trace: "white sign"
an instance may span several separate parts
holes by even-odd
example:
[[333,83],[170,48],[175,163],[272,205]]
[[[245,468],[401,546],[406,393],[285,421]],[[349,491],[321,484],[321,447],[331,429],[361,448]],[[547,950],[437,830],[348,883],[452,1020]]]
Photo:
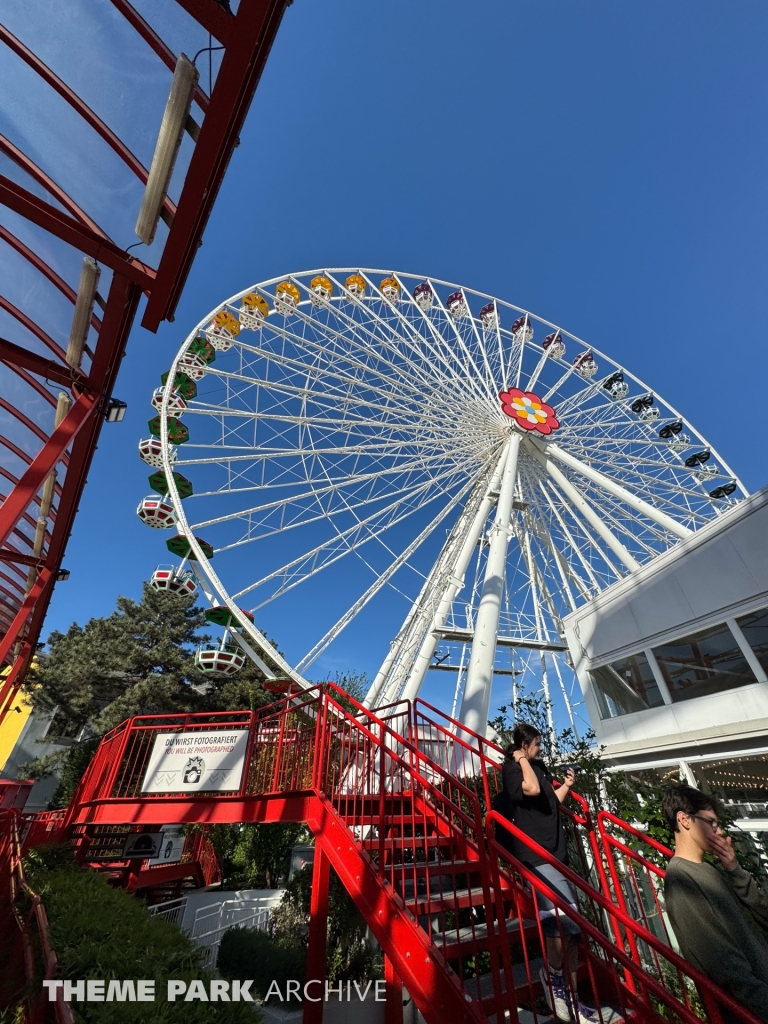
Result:
[[177,863],[181,860],[186,839],[182,825],[163,825],[162,830],[162,841],[158,855],[148,861],[148,866]]
[[153,833],[140,832],[136,833],[132,833],[126,838],[123,849],[123,858],[138,858],[142,859],[156,857],[159,851],[162,838],[162,833]]
[[159,733],[155,738],[141,790],[144,793],[182,793],[236,791],[240,789],[249,734],[248,730],[223,730]]

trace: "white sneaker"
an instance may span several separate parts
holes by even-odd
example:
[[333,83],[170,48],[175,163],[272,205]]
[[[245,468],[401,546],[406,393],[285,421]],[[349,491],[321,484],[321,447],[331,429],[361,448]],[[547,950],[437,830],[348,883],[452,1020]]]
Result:
[[608,1006],[602,1006],[598,1009],[593,1007],[587,1006],[579,1001],[576,1008],[576,1024],[624,1024],[624,1015]]
[[[548,972],[543,966],[539,972],[539,978],[543,987],[545,999],[550,1010],[560,1022],[569,1022],[573,1020],[571,1009],[571,998],[562,973],[550,967]],[[591,1019],[578,1024],[595,1024],[595,1020]],[[603,1024],[610,1024],[606,1020]]]

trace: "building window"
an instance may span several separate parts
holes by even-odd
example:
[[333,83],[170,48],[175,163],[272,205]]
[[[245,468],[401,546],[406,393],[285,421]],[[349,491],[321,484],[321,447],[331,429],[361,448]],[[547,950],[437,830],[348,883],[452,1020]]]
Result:
[[735,639],[727,625],[721,624],[652,649],[655,655],[674,702],[696,698],[755,683],[756,679]]
[[748,643],[754,652],[763,669],[768,675],[768,608],[763,608],[736,620],[741,628]]
[[718,759],[706,762],[689,762],[699,787],[703,792],[720,800],[730,815],[737,819],[759,818],[764,820],[768,815],[768,754],[754,756]]
[[591,674],[603,718],[610,718],[663,705],[663,701],[650,665],[644,653],[640,652],[631,656],[592,670]]

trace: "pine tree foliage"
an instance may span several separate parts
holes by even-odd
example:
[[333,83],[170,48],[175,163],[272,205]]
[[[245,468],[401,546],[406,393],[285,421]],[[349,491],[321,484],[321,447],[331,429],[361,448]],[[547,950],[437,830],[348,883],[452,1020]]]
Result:
[[250,659],[235,677],[215,680],[197,671],[194,662],[195,647],[212,639],[202,629],[207,625],[202,611],[191,599],[159,592],[145,584],[141,601],[119,596],[116,609],[109,616],[90,619],[83,627],[76,622],[65,632],[53,631],[24,687],[35,713],[55,713],[47,739],[65,736],[74,741],[69,750],[43,757],[23,767],[31,778],[58,772],[63,778],[55,799],[55,806],[65,805],[97,744],[93,742],[124,720],[134,715],[255,709],[276,699],[264,686],[265,676]]

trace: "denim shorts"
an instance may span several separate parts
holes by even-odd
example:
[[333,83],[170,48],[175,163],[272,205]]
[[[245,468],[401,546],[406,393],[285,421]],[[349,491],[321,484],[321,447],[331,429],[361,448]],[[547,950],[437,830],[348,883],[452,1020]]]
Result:
[[[544,937],[580,936],[581,932],[577,924],[541,893],[534,891],[534,896]],[[549,864],[541,864],[527,867],[578,912],[578,905],[576,889],[568,879],[555,867]]]

